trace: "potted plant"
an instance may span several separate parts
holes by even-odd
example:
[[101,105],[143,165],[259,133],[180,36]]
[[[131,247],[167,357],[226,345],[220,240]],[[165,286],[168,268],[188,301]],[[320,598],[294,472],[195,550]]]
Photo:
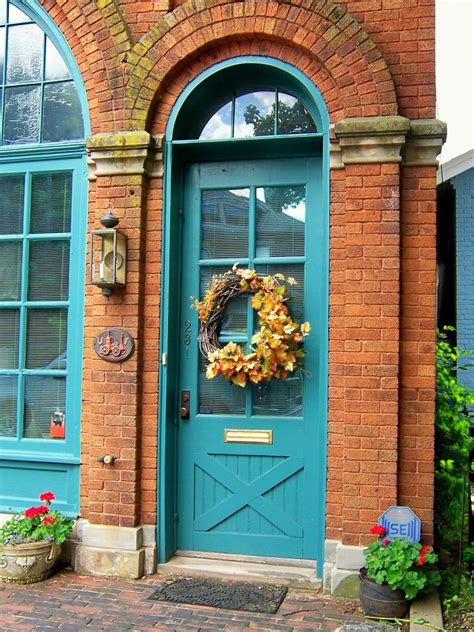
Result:
[[40,581],[52,574],[54,565],[59,555],[62,543],[71,534],[73,526],[73,520],[62,515],[60,511],[50,508],[50,504],[56,498],[52,492],[44,492],[38,497],[44,504],[31,507],[19,514],[13,515],[0,529],[0,578],[1,582],[32,583]]
[[410,603],[419,593],[436,587],[441,581],[439,573],[435,566],[437,556],[430,547],[398,538],[389,539],[385,538],[386,532],[384,527],[380,525],[371,528],[371,532],[379,537],[364,550],[365,562],[365,567],[361,569],[360,603],[366,614],[378,617],[402,617],[407,613]]

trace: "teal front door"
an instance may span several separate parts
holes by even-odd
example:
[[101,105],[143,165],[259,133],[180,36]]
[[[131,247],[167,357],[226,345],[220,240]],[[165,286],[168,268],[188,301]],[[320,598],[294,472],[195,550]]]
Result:
[[[180,358],[178,401],[183,391],[189,391],[190,405],[189,419],[178,419],[177,490],[177,549],[318,560],[324,536],[325,441],[327,302],[326,261],[327,227],[326,210],[321,203],[321,162],[319,158],[294,158],[190,164],[186,169],[182,217],[183,235],[181,271]],[[287,286],[290,291],[289,309],[296,322],[310,321],[313,333],[306,339],[304,370],[298,370],[285,380],[273,380],[242,388],[227,382],[221,377],[209,380],[205,376],[206,360],[200,356],[198,348],[198,317],[191,305],[193,298],[201,298],[212,276],[229,270],[235,263],[268,274],[281,273],[296,280],[296,284]],[[221,342],[235,341],[244,346],[249,343],[257,323],[248,295],[230,303],[223,320],[220,335]]]

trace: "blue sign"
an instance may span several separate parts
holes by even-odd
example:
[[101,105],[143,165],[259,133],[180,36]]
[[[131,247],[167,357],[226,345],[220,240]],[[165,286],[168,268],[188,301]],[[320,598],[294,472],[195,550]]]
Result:
[[379,517],[378,524],[384,527],[386,531],[385,538],[389,540],[396,538],[404,539],[412,543],[416,543],[420,541],[421,537],[421,521],[409,507],[393,506],[388,509]]

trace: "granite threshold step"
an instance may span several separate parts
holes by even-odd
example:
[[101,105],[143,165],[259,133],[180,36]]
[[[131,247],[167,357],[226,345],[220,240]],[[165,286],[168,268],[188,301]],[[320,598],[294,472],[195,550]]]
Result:
[[168,562],[157,565],[157,575],[204,576],[215,577],[240,581],[250,581],[258,583],[274,583],[304,590],[318,591],[322,589],[322,580],[315,575],[315,561],[283,558],[274,558],[200,552],[177,551]]

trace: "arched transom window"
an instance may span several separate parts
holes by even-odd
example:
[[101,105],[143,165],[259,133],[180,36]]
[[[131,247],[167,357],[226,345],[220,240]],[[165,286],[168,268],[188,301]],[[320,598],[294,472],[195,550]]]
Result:
[[210,139],[241,138],[262,136],[313,133],[317,131],[313,118],[300,99],[277,89],[248,91],[235,95],[225,103],[205,122],[199,137],[203,140]]
[[43,30],[24,12],[14,4],[5,0],[0,1],[0,145],[9,145],[44,143],[82,139],[84,135],[83,119],[77,89],[66,64],[58,50]]

